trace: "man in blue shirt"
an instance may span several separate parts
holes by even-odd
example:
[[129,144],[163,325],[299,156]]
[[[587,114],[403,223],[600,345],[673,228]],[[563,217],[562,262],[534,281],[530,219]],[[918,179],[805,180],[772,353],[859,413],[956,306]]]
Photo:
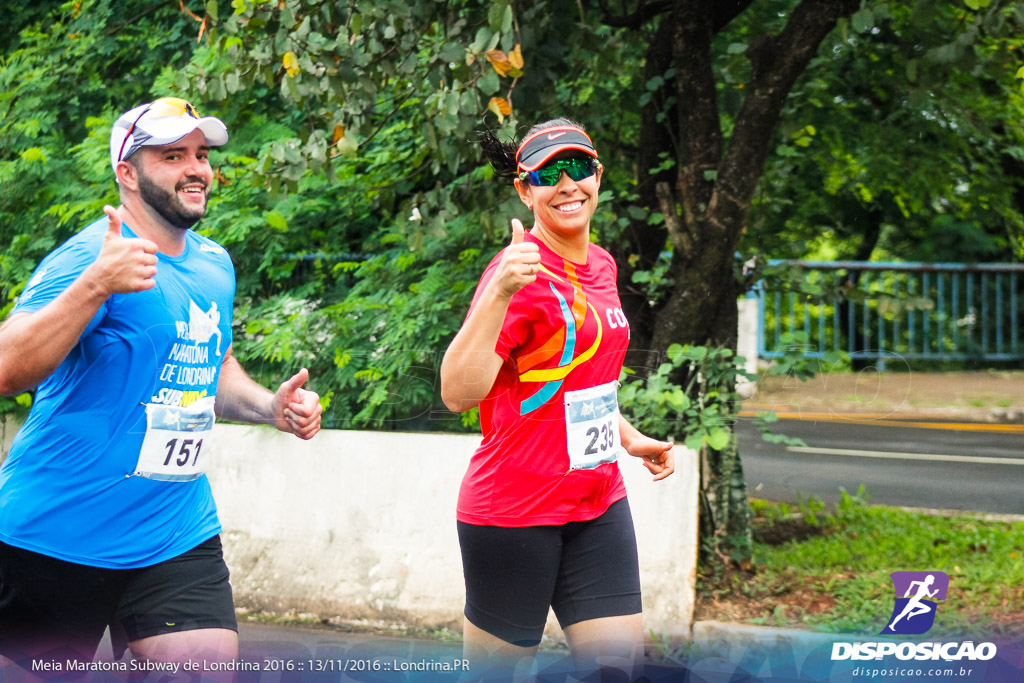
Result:
[[309,374],[304,368],[272,393],[249,378],[231,353],[231,325],[235,280],[231,259],[222,247],[189,229],[204,216],[213,176],[208,148],[227,143],[227,129],[219,119],[200,116],[192,105],[178,98],[163,98],[128,111],[115,122],[110,139],[111,163],[120,188],[121,203],[43,259],[0,329],[0,394],[11,395],[36,387],[34,405],[0,472],[0,654],[30,668],[32,660],[90,660],[108,625],[117,655],[128,645],[137,659],[174,662],[201,656],[208,661],[237,658],[238,643],[231,591],[218,537],[221,529],[204,468],[218,448],[211,436],[215,418],[272,425],[308,440],[320,429],[319,395],[301,388]]

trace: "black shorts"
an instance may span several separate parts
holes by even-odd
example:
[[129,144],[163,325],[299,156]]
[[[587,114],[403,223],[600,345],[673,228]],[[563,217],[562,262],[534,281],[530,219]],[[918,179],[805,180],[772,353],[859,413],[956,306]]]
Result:
[[224,562],[219,535],[215,536],[182,555],[148,567],[134,569],[109,569],[77,564],[0,543],[0,654],[26,667],[33,660],[64,661],[70,659],[85,661],[92,659],[105,630],[109,625],[114,655],[119,659],[129,642],[159,634],[208,628],[237,629],[228,570]]
[[642,611],[638,561],[635,533],[627,500],[623,499],[611,505],[604,514],[592,520],[551,526],[504,527],[458,524],[467,594],[465,616],[475,626],[509,643],[531,648],[540,642],[550,605],[563,629],[575,623],[597,618],[637,614]]

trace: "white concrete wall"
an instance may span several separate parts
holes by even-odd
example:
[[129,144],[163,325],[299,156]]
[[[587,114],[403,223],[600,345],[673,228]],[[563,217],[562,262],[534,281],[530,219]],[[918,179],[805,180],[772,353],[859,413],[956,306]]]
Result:
[[[741,297],[737,299],[738,317],[737,354],[745,359],[744,370],[755,375],[758,371],[758,337],[759,319],[758,302],[757,298]],[[743,398],[751,398],[756,392],[756,382],[741,379],[737,384],[737,390]]]
[[22,421],[16,420],[13,416],[0,416],[0,463],[3,463],[9,451],[15,435],[20,427]]
[[[325,431],[308,443],[265,427],[216,426],[218,456],[209,474],[225,532],[223,537],[237,605],[250,609],[313,614],[325,619],[365,620],[415,627],[447,627],[460,631],[465,591],[454,515],[458,490],[468,459],[479,442],[479,436],[345,431]],[[693,614],[697,541],[697,460],[694,452],[676,447],[677,472],[657,484],[639,462],[629,457],[622,465],[637,534],[644,599],[645,628],[661,635],[688,637]],[[553,616],[549,621],[549,633],[558,636]]]
[[[468,461],[480,436],[328,430],[307,443],[267,427],[216,425],[216,456],[208,470],[224,531],[223,539],[237,606],[253,610],[314,615],[324,619],[364,620],[383,625],[461,629],[464,587],[455,516],[457,493]],[[621,463],[637,534],[646,630],[670,637],[689,637],[695,594],[697,535],[697,460],[695,452],[676,447],[676,474],[655,484],[640,463],[631,457]],[[0,420],[0,439],[5,456],[18,424]],[[550,615],[548,633],[558,638],[557,623]]]

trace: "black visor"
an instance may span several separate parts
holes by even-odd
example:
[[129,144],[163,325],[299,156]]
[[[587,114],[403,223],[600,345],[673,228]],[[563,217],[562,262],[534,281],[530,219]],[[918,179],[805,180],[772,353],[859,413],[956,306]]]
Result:
[[588,135],[580,129],[574,126],[557,126],[544,129],[532,135],[521,143],[517,152],[517,167],[519,171],[534,171],[545,163],[552,157],[560,152],[568,149],[581,151],[595,158],[599,157]]

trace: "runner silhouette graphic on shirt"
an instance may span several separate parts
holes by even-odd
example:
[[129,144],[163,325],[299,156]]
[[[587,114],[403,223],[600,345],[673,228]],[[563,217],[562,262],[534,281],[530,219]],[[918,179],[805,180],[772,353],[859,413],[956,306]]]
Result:
[[220,319],[220,314],[216,302],[211,302],[210,312],[205,312],[190,299],[190,316],[188,332],[189,337],[197,347],[201,343],[207,343],[213,335],[217,336],[216,356],[222,355],[220,349],[222,336],[218,326]]

